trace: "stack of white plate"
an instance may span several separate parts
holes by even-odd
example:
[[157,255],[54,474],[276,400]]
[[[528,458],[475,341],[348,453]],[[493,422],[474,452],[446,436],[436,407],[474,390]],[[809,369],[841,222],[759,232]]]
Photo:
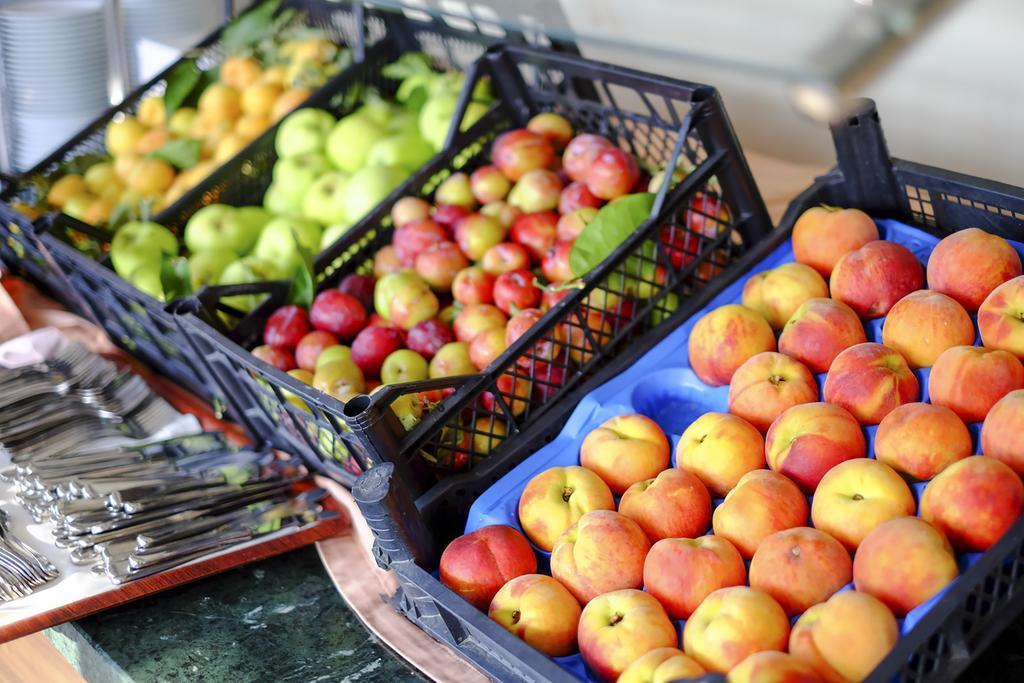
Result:
[[198,42],[224,22],[224,2],[218,0],[121,0],[122,19],[132,87],[145,83],[167,66],[168,59],[163,56],[165,51],[153,49],[154,45],[168,46],[180,52]]
[[108,81],[108,58],[103,0],[15,0],[0,5],[0,42],[5,90],[2,97],[4,112],[9,123],[11,162],[16,170],[26,170],[88,124],[109,106]]

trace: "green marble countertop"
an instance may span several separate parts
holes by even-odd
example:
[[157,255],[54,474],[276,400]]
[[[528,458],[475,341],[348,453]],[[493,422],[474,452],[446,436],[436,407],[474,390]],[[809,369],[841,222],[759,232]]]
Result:
[[110,611],[46,631],[49,638],[89,683],[228,681],[235,682],[273,681],[277,683],[401,681],[423,680],[364,627],[334,588],[313,547],[308,547],[149,597]]
[[[423,679],[370,634],[338,594],[322,566],[314,548],[308,547],[219,575],[47,631],[48,637],[89,683],[220,682],[324,683],[329,682],[418,681]],[[960,678],[960,682],[987,683],[1024,668],[1024,618],[1018,618]]]

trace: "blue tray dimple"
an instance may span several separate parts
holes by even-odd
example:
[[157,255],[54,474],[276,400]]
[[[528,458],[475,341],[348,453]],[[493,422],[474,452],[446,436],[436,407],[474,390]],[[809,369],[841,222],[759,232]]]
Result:
[[[794,260],[791,242],[787,240],[642,357],[620,376],[597,388],[581,400],[558,436],[494,484],[473,503],[466,524],[466,533],[488,525],[505,524],[521,530],[517,513],[518,500],[527,483],[536,475],[550,467],[579,465],[579,446],[588,433],[613,416],[629,413],[643,414],[660,424],[673,445],[672,463],[675,467],[675,447],[686,427],[701,415],[709,411],[728,412],[728,387],[709,387],[697,377],[688,363],[688,340],[691,329],[705,313],[720,306],[741,301],[743,286],[749,276]],[[912,251],[924,267],[939,238],[895,220],[876,220],[881,238],[902,244]],[[907,634],[948,590],[949,586],[899,620],[902,635]],[[554,659],[559,665],[581,680],[597,681],[578,655]],[[882,318],[864,322],[867,341],[881,343]],[[921,387],[919,401],[928,401],[929,368],[914,370]],[[978,552],[957,556],[961,574],[981,556]],[[874,440],[877,426],[864,427],[869,457],[874,457]],[[980,444],[980,422],[968,425],[976,453]],[[910,488],[919,502],[925,483],[913,483]],[[536,549],[540,566],[549,566],[549,554]],[[1012,245],[1024,259],[1024,244],[1010,241]],[[820,394],[825,376],[816,374]],[[975,345],[981,345],[974,316],[976,335]],[[676,621],[680,635],[684,621]],[[713,508],[722,502],[715,499]]]

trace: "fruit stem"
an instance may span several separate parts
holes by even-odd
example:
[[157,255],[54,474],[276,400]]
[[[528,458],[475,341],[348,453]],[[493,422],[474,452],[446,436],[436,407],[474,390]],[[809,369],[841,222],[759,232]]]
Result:
[[617,624],[622,621],[623,617],[622,613],[615,613],[609,622],[609,626],[613,626]]
[[521,617],[521,613],[519,610],[515,610],[512,614],[511,620],[513,625],[518,624],[519,621]]
[[563,501],[568,502],[574,492],[574,488],[567,486],[563,488],[562,495]]

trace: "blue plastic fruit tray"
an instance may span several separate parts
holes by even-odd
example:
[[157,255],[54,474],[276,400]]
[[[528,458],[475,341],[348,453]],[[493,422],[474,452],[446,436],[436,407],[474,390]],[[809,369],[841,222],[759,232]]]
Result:
[[[471,506],[465,529],[467,533],[488,525],[504,524],[521,530],[517,513],[518,502],[524,488],[533,477],[552,467],[578,465],[580,445],[587,434],[612,416],[639,412],[657,422],[669,437],[673,448],[672,463],[675,467],[675,448],[684,429],[706,412],[728,412],[728,386],[711,387],[703,383],[689,366],[688,339],[693,326],[707,311],[731,303],[741,303],[743,285],[750,276],[794,260],[791,243],[788,239],[748,272],[747,276],[736,281],[622,374],[588,394],[579,404],[555,439],[525,460],[481,495]],[[880,238],[901,244],[909,249],[924,266],[939,238],[894,220],[877,220]],[[941,592],[899,620],[902,635],[906,635],[956,582],[954,581]],[[578,654],[554,659],[558,664],[581,680],[597,681]],[[884,318],[864,322],[867,341],[880,343]],[[921,388],[920,401],[928,401],[928,379],[930,367],[914,370]],[[958,555],[961,574],[981,556],[981,552]],[[539,571],[548,573],[550,554],[535,547]],[[877,426],[864,427],[869,457],[874,457],[874,437]],[[977,453],[981,423],[967,424]],[[918,501],[926,483],[913,483],[911,488]],[[1024,244],[1010,241],[1012,245],[1024,259]],[[816,375],[820,397],[825,374]],[[685,621],[677,621],[680,636]],[[714,508],[722,501],[718,499],[713,501]],[[981,344],[976,334],[975,345]],[[851,584],[841,590],[852,589]]]

